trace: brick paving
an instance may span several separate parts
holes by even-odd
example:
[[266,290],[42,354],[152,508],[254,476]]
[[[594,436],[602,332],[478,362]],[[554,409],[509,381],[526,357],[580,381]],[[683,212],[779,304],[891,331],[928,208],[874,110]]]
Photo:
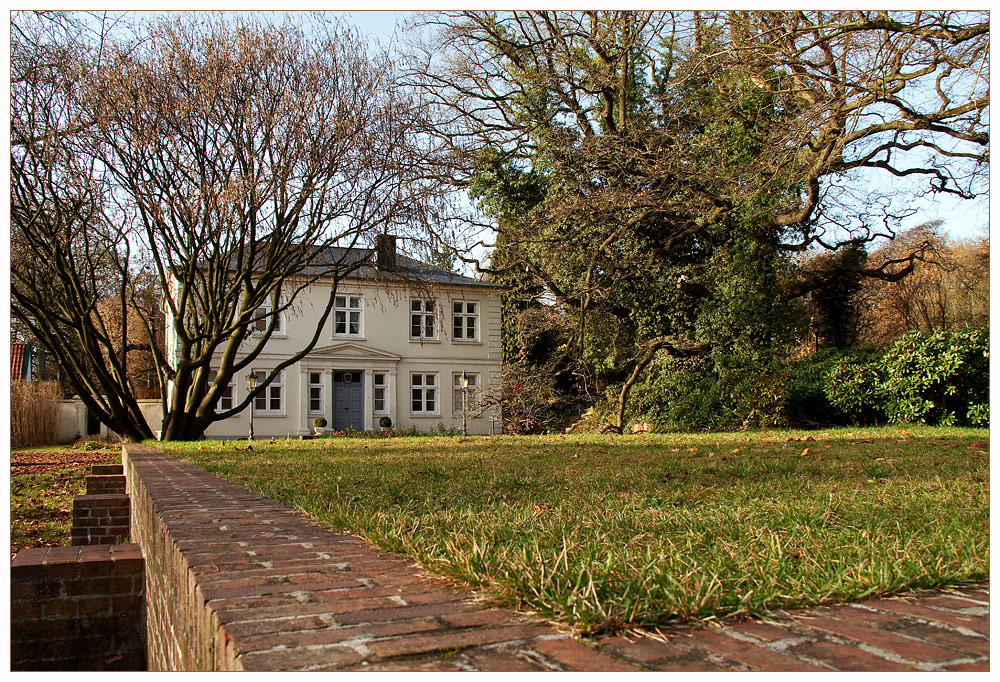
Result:
[[989,670],[989,583],[940,593],[825,607],[802,612],[776,614],[767,621],[744,621],[718,628],[677,627],[651,633],[581,639],[534,617],[499,607],[406,560],[380,550],[354,537],[320,528],[302,514],[149,448],[127,445],[133,472],[155,509],[194,586],[197,604],[189,608],[191,622],[216,628],[215,651],[189,666],[231,670],[510,671],[638,671]]

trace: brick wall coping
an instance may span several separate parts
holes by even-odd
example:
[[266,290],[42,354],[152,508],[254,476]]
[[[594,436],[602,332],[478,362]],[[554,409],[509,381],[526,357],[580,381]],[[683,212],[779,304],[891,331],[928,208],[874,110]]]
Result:
[[[352,536],[321,528],[303,514],[149,447],[129,444],[122,451],[133,499],[133,536],[144,545],[147,567],[147,613],[150,669],[283,670],[564,670],[587,671],[659,670],[935,670],[988,669],[988,585],[920,599],[875,600],[796,614],[763,623],[750,621],[719,629],[686,627],[667,630],[655,638],[629,635],[578,640],[535,618],[500,607],[423,570],[418,565],[378,549]],[[175,639],[191,634],[187,642],[164,642],[164,631]]]

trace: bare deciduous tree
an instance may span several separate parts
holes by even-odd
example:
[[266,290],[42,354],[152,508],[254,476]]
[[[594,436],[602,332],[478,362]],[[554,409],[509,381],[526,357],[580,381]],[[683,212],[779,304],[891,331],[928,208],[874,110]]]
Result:
[[[403,231],[419,220],[420,199],[411,192],[414,167],[411,106],[394,85],[391,65],[384,55],[372,54],[360,38],[318,18],[272,26],[255,19],[188,16],[149,24],[132,36],[117,31],[100,44],[63,35],[44,41],[51,57],[34,61],[41,76],[15,84],[12,112],[12,208],[15,251],[23,256],[12,272],[12,310],[58,357],[88,407],[109,427],[129,438],[151,438],[127,379],[127,351],[139,324],[155,361],[163,408],[162,438],[196,439],[210,423],[242,411],[256,395],[249,394],[229,411],[216,412],[223,387],[258,358],[283,312],[294,308],[299,293],[323,280],[332,282],[325,308],[318,311],[316,332],[303,348],[271,371],[256,392],[313,348],[333,305],[338,280],[360,265],[355,247],[369,248],[378,233]],[[156,345],[156,319],[140,296],[136,278],[142,266],[163,292],[169,320],[165,352]],[[33,29],[29,17],[15,17],[11,26],[26,37]],[[111,299],[118,309],[113,326],[105,316]],[[28,50],[31,40],[15,43],[15,51]]]

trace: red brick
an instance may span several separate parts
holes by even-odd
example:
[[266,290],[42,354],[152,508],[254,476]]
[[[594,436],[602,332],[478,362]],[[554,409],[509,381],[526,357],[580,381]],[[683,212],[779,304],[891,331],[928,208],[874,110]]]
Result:
[[336,620],[343,625],[383,622],[442,615],[446,613],[469,609],[466,605],[457,603],[410,606],[400,606],[359,610],[348,610],[350,605],[331,601],[331,610],[339,613]]
[[990,672],[989,660],[986,661],[959,664],[944,667],[944,670],[951,671],[978,672]]
[[236,637],[247,635],[303,631],[327,628],[329,624],[321,618],[316,616],[306,616],[293,618],[279,619],[255,620],[233,623],[225,626],[225,631]]
[[829,618],[816,618],[812,619],[799,619],[799,623],[806,624],[811,628],[873,646],[896,654],[905,659],[917,661],[943,661],[955,658],[954,653],[925,642],[916,641],[865,625],[855,624],[845,620]]
[[77,562],[80,552],[79,548],[67,547],[49,547],[45,559],[46,565],[69,562],[73,563]]
[[320,668],[316,670],[337,670],[361,672],[458,672],[465,670],[452,660],[444,660],[439,657],[410,658],[401,660],[385,661],[370,663],[366,662],[360,665],[356,665],[345,668],[334,667],[328,668]]
[[312,668],[325,667],[331,667],[335,669],[359,662],[363,659],[359,653],[352,649],[344,647],[330,647],[321,649],[303,650],[298,649],[245,654],[239,658],[238,662],[245,671],[289,671]]
[[568,638],[559,638],[540,641],[533,643],[530,648],[562,666],[569,671],[604,672],[631,671],[636,670],[635,666],[593,649],[575,640]]
[[600,640],[599,650],[607,650],[617,656],[622,657],[641,663],[650,663],[661,659],[681,657],[687,654],[687,650],[674,644],[639,636],[624,637],[620,636],[612,636]]
[[497,649],[473,649],[462,652],[462,657],[478,671],[491,672],[495,671],[514,672],[526,672],[545,671],[544,667],[520,652]]
[[49,580],[61,580],[74,579],[78,576],[79,570],[79,564],[75,562],[67,562],[65,563],[57,563],[44,566],[45,577]]
[[57,598],[61,593],[62,587],[62,582],[46,580],[46,581],[17,583],[12,585],[13,591],[13,599],[20,600],[45,599]]
[[788,651],[824,662],[831,666],[834,670],[843,671],[865,671],[872,672],[895,671],[911,671],[915,668],[879,657],[851,646],[825,641],[809,641],[791,647]]
[[730,672],[740,669],[732,664],[710,658],[704,651],[692,650],[682,656],[648,663],[645,665],[654,670],[664,672]]
[[551,633],[551,628],[541,625],[468,629],[438,633],[398,637],[371,642],[367,645],[376,658],[387,658],[404,655],[412,655],[472,646],[476,646],[529,638]]
[[63,600],[57,600],[44,601],[34,600],[20,600],[11,602],[11,620],[16,621],[31,619],[37,619],[41,617],[42,605],[57,604],[61,604]]
[[935,596],[924,596],[919,599],[920,603],[927,606],[958,610],[963,609],[981,607],[976,602],[948,595],[939,595]]
[[464,627],[488,625],[493,625],[503,623],[517,622],[516,613],[507,610],[497,609],[484,610],[468,612],[461,612],[453,614],[445,614],[441,616],[441,620],[451,625],[458,627]]
[[878,606],[880,610],[889,611],[949,625],[963,627],[985,635],[989,635],[989,617],[978,617],[931,609],[923,606],[918,603],[912,603],[899,600],[886,600]]
[[109,597],[93,597],[89,598],[82,598],[77,601],[77,607],[80,615],[91,615],[107,613],[111,613],[111,601]]
[[77,604],[75,600],[69,599],[51,599],[40,603],[44,604],[45,618],[56,618],[75,617],[77,614]]
[[736,631],[741,633],[769,643],[796,636],[793,632],[789,631],[786,627],[780,624],[762,622],[758,621],[744,621],[733,624],[731,628]]
[[710,652],[753,669],[772,672],[781,671],[815,671],[823,669],[783,653],[769,650],[761,646],[729,637],[716,630],[702,630],[692,636],[690,645],[698,649]]
[[966,655],[983,656],[989,655],[989,639],[985,637],[973,637],[948,629],[944,629],[924,623],[913,621],[894,628],[893,631],[946,647]]
[[330,627],[322,629],[295,632],[269,633],[261,635],[241,635],[236,646],[242,652],[265,650],[280,646],[290,648],[334,644],[361,637],[374,638],[390,637],[439,630],[439,626],[427,620],[413,620],[396,623],[385,623],[374,625],[362,625],[343,627]]

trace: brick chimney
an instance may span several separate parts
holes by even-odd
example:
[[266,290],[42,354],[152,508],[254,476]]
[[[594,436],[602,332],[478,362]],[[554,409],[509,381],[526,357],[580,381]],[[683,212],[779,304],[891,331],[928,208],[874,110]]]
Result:
[[396,237],[388,234],[376,235],[375,242],[375,267],[381,270],[391,270],[395,268],[397,263],[396,250]]

